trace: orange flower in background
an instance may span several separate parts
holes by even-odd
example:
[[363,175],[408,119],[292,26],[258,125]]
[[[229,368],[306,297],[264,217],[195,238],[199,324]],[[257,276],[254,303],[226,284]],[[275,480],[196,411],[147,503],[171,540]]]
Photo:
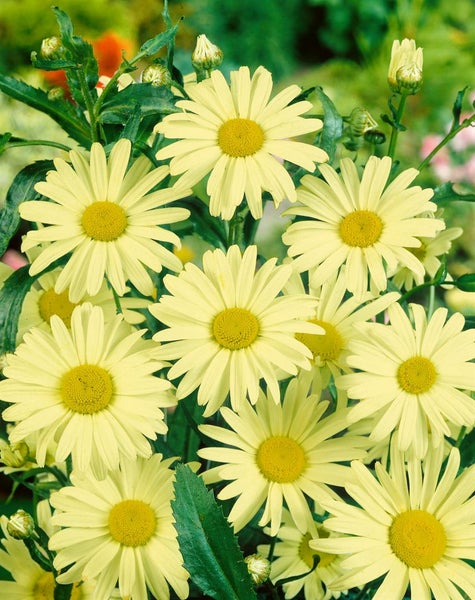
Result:
[[[94,54],[98,63],[99,76],[104,76],[111,77],[119,67],[122,61],[122,55],[131,56],[134,44],[129,40],[121,37],[114,32],[105,32],[98,38],[91,42]],[[60,87],[67,91],[69,97],[69,91],[65,71],[63,70],[55,71],[43,71],[45,82],[51,87]]]

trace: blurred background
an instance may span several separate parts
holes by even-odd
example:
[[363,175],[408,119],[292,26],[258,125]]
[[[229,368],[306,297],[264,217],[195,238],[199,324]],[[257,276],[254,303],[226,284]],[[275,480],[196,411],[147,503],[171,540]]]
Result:
[[[190,56],[198,34],[204,33],[223,50],[225,59],[222,68],[226,72],[241,65],[249,65],[252,69],[262,64],[272,72],[277,88],[294,82],[305,88],[320,85],[342,115],[349,115],[355,107],[365,107],[377,122],[380,130],[389,135],[389,126],[381,120],[381,114],[388,112],[389,89],[386,78],[393,39],[413,38],[424,51],[424,82],[420,94],[409,97],[403,122],[408,129],[399,136],[397,157],[402,167],[417,166],[450,127],[453,105],[458,91],[465,89],[463,112],[472,112],[475,98],[475,2],[471,0],[289,0],[282,2],[276,0],[169,0],[169,8],[173,22],[182,18],[177,39],[176,66],[185,74],[192,71]],[[162,0],[59,0],[58,4],[72,19],[76,33],[92,43],[103,75],[110,75],[119,64],[123,49],[130,58],[142,43],[164,29]],[[46,90],[62,83],[55,72],[46,73],[31,68],[30,53],[39,50],[42,39],[59,33],[50,0],[0,0],[0,72],[18,77]],[[418,179],[418,184],[435,186],[442,181],[454,181],[461,192],[475,193],[475,126],[467,129],[426,168]],[[9,131],[17,136],[30,139],[47,138],[69,143],[64,133],[48,118],[0,94],[0,134]],[[463,225],[465,234],[457,246],[462,272],[475,265],[475,203],[454,203],[450,209],[450,226]],[[58,152],[47,148],[19,148],[9,150],[1,157],[0,182],[0,206],[13,177],[25,165],[38,158],[50,158]],[[382,145],[377,151],[384,153],[387,145]]]

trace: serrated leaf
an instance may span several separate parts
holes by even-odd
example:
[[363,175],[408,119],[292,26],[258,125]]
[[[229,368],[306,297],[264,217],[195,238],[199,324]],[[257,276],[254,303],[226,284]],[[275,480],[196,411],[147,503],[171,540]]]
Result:
[[158,52],[162,48],[171,42],[175,38],[178,28],[179,22],[172,27],[148,40],[140,47],[139,53],[142,53],[146,56],[150,56]]
[[468,273],[470,274],[465,274],[459,277],[453,282],[457,288],[463,291],[468,292],[475,292],[475,273]]
[[451,182],[447,182],[435,188],[434,195],[432,199],[435,203],[440,204],[447,202],[454,201],[460,201],[475,202],[475,194],[461,194],[455,191],[453,187],[454,184]]
[[89,148],[91,144],[89,132],[89,125],[84,116],[76,111],[72,104],[63,100],[49,100],[46,92],[38,88],[36,88],[18,79],[0,74],[0,90],[10,97],[46,114],[58,123],[70,137],[74,139],[83,146]]
[[326,151],[329,156],[329,160],[330,164],[334,160],[336,149],[337,140],[342,136],[343,128],[343,120],[333,103],[320,86],[316,86],[315,92],[322,105],[324,114],[324,122],[322,130],[319,134],[320,138],[319,145],[322,149]]
[[158,116],[179,112],[175,105],[174,96],[170,90],[164,87],[160,87],[154,86],[150,83],[137,83],[128,86],[113,96],[107,101],[103,105],[100,116],[100,121],[104,123],[124,123],[129,119],[131,111],[137,106],[140,110],[142,117],[154,115]]
[[23,168],[15,177],[7,193],[4,206],[0,213],[0,257],[5,252],[11,239],[16,232],[20,221],[20,216],[18,211],[18,207],[20,203],[26,200],[33,200],[41,197],[34,189],[35,184],[45,178],[46,174],[53,166],[52,160],[42,160],[31,164]]
[[204,593],[216,600],[256,600],[256,594],[236,539],[231,528],[215,500],[212,492],[208,490],[201,478],[186,465],[178,465],[176,469],[175,492],[175,499],[172,504],[178,538],[185,566],[195,584],[199,586]]

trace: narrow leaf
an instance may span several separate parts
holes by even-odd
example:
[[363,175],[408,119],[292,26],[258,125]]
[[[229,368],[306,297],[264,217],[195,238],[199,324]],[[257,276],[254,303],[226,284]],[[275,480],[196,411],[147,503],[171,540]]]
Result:
[[458,201],[475,202],[475,194],[471,193],[461,194],[455,191],[452,182],[447,182],[435,188],[434,192],[433,201],[439,204],[452,201]]
[[66,132],[71,137],[84,147],[89,148],[91,144],[89,133],[89,126],[84,116],[76,112],[72,104],[63,100],[49,100],[47,93],[20,80],[0,74],[0,90],[10,97],[46,114],[58,123]]
[[175,106],[173,94],[167,88],[154,86],[150,83],[136,83],[136,84],[128,86],[105,102],[102,108],[100,116],[101,122],[108,123],[125,123],[130,117],[131,111],[135,107],[139,107],[142,116],[156,115],[158,119],[161,115],[179,112]]
[[455,286],[459,289],[466,292],[475,292],[475,273],[468,273],[470,274],[465,274],[461,276],[454,281]]
[[335,106],[328,96],[325,94],[320,86],[315,86],[315,92],[322,105],[324,114],[324,124],[319,136],[319,146],[329,154],[329,162],[331,163],[334,159],[336,151],[336,144],[338,139],[342,136],[343,128],[343,121]]
[[172,27],[162,32],[150,39],[145,42],[141,47],[139,53],[143,53],[147,56],[150,56],[156,53],[163,47],[170,43],[175,37],[177,33],[179,22]]
[[231,528],[215,500],[212,492],[208,491],[202,479],[186,465],[178,465],[176,470],[175,499],[172,503],[180,547],[184,560],[185,566],[193,580],[205,594],[216,600],[256,600],[256,595],[241,552]]
[[34,189],[35,184],[45,178],[46,174],[53,166],[53,162],[49,160],[42,160],[31,164],[22,169],[15,177],[7,193],[4,206],[0,213],[0,256],[4,254],[11,239],[17,231],[20,220],[18,209],[19,204],[24,201],[37,199],[41,196]]

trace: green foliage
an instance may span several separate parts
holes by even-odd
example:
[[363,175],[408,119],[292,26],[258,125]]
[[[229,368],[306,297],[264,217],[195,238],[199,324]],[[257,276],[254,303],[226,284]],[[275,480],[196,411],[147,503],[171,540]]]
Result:
[[207,595],[216,600],[252,600],[256,598],[243,557],[231,528],[223,514],[222,509],[216,502],[212,492],[208,491],[201,478],[185,465],[180,465],[176,468],[175,499],[172,503],[180,547],[184,560],[185,567],[189,572],[192,579]]

